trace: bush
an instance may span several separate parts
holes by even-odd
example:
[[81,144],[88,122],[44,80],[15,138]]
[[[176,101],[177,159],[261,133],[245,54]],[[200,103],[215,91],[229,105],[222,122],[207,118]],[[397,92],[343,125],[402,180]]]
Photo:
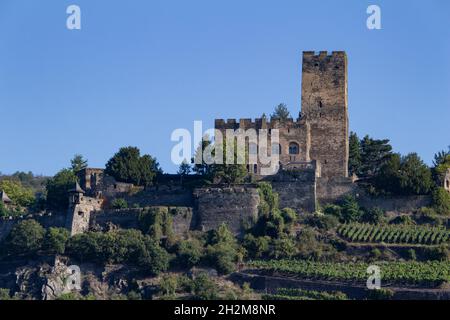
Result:
[[446,245],[442,245],[438,247],[427,247],[423,249],[423,253],[426,260],[443,261],[448,261],[450,256],[450,252],[447,246]]
[[218,297],[218,289],[215,283],[209,278],[207,274],[201,272],[192,282],[192,290],[194,294],[194,300],[216,300]]
[[342,222],[348,223],[349,222],[354,222],[359,221],[363,213],[363,212],[360,208],[356,198],[350,195],[346,195],[348,196],[344,196],[344,197],[340,203],[340,205],[342,209]]
[[43,249],[50,253],[55,254],[64,254],[66,245],[70,235],[68,230],[64,228],[56,228],[52,227],[48,229],[44,239]]
[[10,290],[8,289],[0,288],[0,301],[3,301],[12,300],[11,296],[10,295]]
[[39,223],[34,220],[26,220],[20,222],[14,226],[6,240],[7,250],[10,254],[22,255],[26,255],[35,253],[41,248],[44,238],[45,230]]
[[271,257],[276,259],[289,258],[293,257],[297,252],[296,246],[294,241],[288,237],[284,237],[280,239],[274,239],[273,242],[273,247],[271,251],[270,250]]
[[388,289],[376,289],[374,290],[369,290],[368,295],[368,299],[371,300],[389,300],[393,298],[394,294],[394,293],[392,290]]
[[194,239],[189,240],[180,241],[177,246],[177,260],[180,265],[185,268],[189,268],[193,266],[198,264],[203,254],[203,249],[202,245],[199,240]]
[[434,189],[432,196],[433,204],[433,208],[435,209],[438,214],[446,215],[450,215],[450,193],[445,190],[445,189],[441,187]]
[[164,275],[161,279],[159,283],[159,288],[163,295],[167,296],[171,296],[175,295],[176,291],[177,290],[179,286],[178,281],[178,277],[175,275]]
[[213,230],[210,234],[205,258],[207,262],[219,272],[223,274],[227,274],[235,270],[236,265],[235,265],[238,258],[238,248],[236,239],[230,231],[225,223],[222,223],[217,230]]
[[329,204],[324,207],[324,211],[325,215],[330,215],[335,217],[339,219],[340,220],[342,220],[342,208],[338,205],[333,204]]
[[320,229],[327,230],[332,230],[330,229],[336,228],[339,223],[338,217],[334,215],[328,214],[324,214],[326,215],[314,215],[307,218],[306,223],[313,227],[316,227]]
[[374,224],[378,224],[383,221],[384,216],[384,212],[381,208],[376,207],[369,209],[364,211],[364,212],[361,218],[362,221],[368,223]]
[[102,264],[113,263],[124,263],[133,264],[152,274],[158,274],[163,271],[167,270],[169,263],[169,257],[168,253],[149,237],[144,235],[138,230],[129,229],[127,230],[122,230],[105,233],[91,232],[76,235],[68,241],[66,252],[70,255],[82,261],[89,261]]
[[243,241],[243,246],[246,250],[247,257],[251,259],[257,259],[265,257],[267,255],[269,251],[269,247],[271,238],[267,236],[260,237],[256,237],[251,234],[246,234]]
[[7,194],[14,204],[24,207],[29,207],[33,205],[35,201],[34,193],[32,189],[24,187],[20,181],[8,180],[2,180],[0,183],[0,190],[3,190]]
[[115,209],[126,209],[128,208],[128,204],[126,200],[122,198],[117,198],[113,200],[111,206]]
[[138,220],[139,220],[139,227],[142,232],[149,235],[153,239],[156,241],[160,241],[163,236],[165,236],[169,239],[174,238],[173,227],[173,218],[167,207],[157,207],[153,208],[150,208],[140,213]]

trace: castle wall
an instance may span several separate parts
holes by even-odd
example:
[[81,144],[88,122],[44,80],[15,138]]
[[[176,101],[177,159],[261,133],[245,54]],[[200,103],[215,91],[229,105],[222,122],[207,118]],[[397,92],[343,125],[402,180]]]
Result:
[[405,214],[409,214],[422,207],[426,207],[431,205],[432,201],[431,196],[426,195],[408,196],[384,197],[371,197],[364,194],[360,194],[358,198],[358,203],[363,207],[368,208],[372,208],[377,207],[382,209],[388,213]]
[[242,234],[243,229],[250,226],[256,221],[258,213],[259,195],[256,187],[244,186],[236,186],[232,187],[220,187],[200,188],[194,190],[195,204],[195,208],[197,216],[197,228],[203,231],[215,229],[225,222],[231,231],[237,235]]
[[317,200],[322,204],[328,203],[332,203],[346,195],[355,195],[360,192],[356,184],[352,180],[351,178],[345,177],[325,178],[321,177],[317,179],[317,189],[316,187],[317,195]]
[[15,218],[10,220],[8,219],[0,219],[0,240],[5,239],[11,231],[14,226],[18,223],[25,220],[33,219],[40,223],[44,228],[55,227],[65,227],[66,217],[66,213],[59,213],[55,214],[38,215],[21,218]]
[[[111,224],[123,229],[139,229],[139,216],[144,209],[140,208],[138,209],[106,210],[108,211],[97,212],[91,215],[90,226],[95,230],[107,230]],[[172,214],[173,222],[173,230],[176,235],[181,235],[193,228],[193,207],[165,207]]]
[[334,52],[330,55],[326,52],[320,52],[319,56],[311,52],[304,52],[303,56],[302,83],[302,116],[311,124],[311,144],[310,157],[315,160],[319,160],[322,166],[322,176],[327,178],[332,177],[348,177],[348,113],[347,90],[347,58],[345,52]]

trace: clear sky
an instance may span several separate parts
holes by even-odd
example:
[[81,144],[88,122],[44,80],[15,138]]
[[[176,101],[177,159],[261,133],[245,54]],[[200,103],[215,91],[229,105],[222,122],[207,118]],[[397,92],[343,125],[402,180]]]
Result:
[[[299,113],[301,86],[301,51],[346,50],[349,62],[349,106],[351,130],[378,138],[390,138],[395,150],[403,154],[415,151],[429,164],[434,153],[450,145],[450,0],[405,1],[357,0],[330,1],[202,0],[121,1],[79,0],[0,0],[0,172],[7,173],[22,170],[50,176],[69,164],[70,158],[76,153],[84,154],[91,166],[100,167],[122,146],[133,145],[157,158],[167,173],[177,170],[170,160],[170,151],[174,144],[170,139],[171,132],[178,127],[193,130],[193,120],[203,120],[206,127],[213,127],[213,118],[254,118],[271,111],[280,102],[286,103],[294,117]],[[66,29],[66,9],[71,3],[81,6],[82,30]],[[366,26],[368,4],[378,4],[381,8],[382,30],[368,30]]]

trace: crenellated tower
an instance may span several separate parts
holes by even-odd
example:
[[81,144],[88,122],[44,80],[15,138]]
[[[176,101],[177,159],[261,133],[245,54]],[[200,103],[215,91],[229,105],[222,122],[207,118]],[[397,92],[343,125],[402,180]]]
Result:
[[348,134],[349,128],[348,121],[347,74],[347,57],[345,52],[339,51],[328,54],[325,50],[317,54],[311,51],[303,52],[302,75],[302,116],[310,125],[310,157],[321,162],[322,178],[348,177]]

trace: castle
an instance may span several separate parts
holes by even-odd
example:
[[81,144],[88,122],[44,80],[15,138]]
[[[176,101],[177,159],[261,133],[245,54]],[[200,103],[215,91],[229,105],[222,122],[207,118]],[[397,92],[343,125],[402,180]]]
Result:
[[[271,152],[278,152],[281,167],[289,166],[293,167],[297,164],[304,165],[312,160],[316,161],[319,176],[325,178],[348,177],[348,110],[347,87],[347,57],[345,52],[333,52],[329,55],[326,51],[322,51],[317,55],[313,52],[303,52],[301,112],[296,120],[290,119],[283,121],[276,119],[268,121],[264,118],[253,121],[249,119],[230,119],[226,121],[222,119],[215,120],[215,128],[225,136],[226,129],[241,130],[255,129],[258,134],[260,129],[267,129],[270,137],[271,130],[278,129],[279,135],[279,144],[271,144]],[[262,165],[256,162],[253,166],[248,167],[249,172],[256,175],[260,174]],[[249,153],[257,148],[248,147]]]
[[[347,58],[345,52],[320,53],[304,52],[302,72],[302,110],[297,120],[265,119],[215,120],[215,129],[224,133],[228,129],[256,129],[266,129],[270,140],[272,129],[279,129],[279,143],[270,147],[271,152],[277,152],[279,156],[279,168],[276,174],[268,176],[260,175],[263,165],[259,163],[247,165],[248,171],[259,180],[268,181],[279,195],[280,207],[290,207],[299,213],[316,211],[318,202],[329,202],[355,190],[355,185],[348,175],[348,111],[347,88]],[[176,228],[180,230],[196,229],[207,230],[215,228],[222,222],[226,222],[235,233],[239,233],[243,225],[253,222],[257,215],[260,200],[256,185],[250,183],[231,186],[213,185],[186,191],[176,178],[141,192],[138,198],[128,195],[135,186],[125,183],[121,183],[104,174],[102,169],[87,168],[78,173],[80,183],[70,193],[70,202],[66,225],[73,234],[84,232],[100,221],[106,221],[118,224],[136,225],[135,216],[130,209],[118,218],[104,212],[105,203],[117,196],[125,197],[129,203],[137,207],[150,206],[164,206],[168,208],[177,208],[185,213],[185,218],[178,217]]]

